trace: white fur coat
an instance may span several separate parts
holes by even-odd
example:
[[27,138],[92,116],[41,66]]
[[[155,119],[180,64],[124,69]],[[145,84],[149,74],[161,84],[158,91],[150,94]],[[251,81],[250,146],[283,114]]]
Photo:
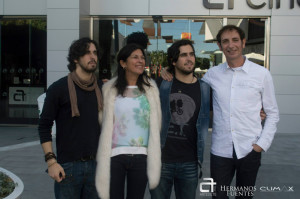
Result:
[[[109,199],[110,181],[110,167],[112,144],[112,140],[114,111],[114,107],[115,99],[117,95],[117,90],[114,85],[115,85],[116,78],[114,78],[109,81],[105,83],[102,89],[103,94],[104,104],[103,112],[99,112],[99,119],[100,125],[102,122],[102,127],[97,155],[96,183],[96,188],[101,199]],[[147,152],[147,173],[149,185],[149,189],[153,189],[159,184],[161,169],[161,154],[160,141],[161,119],[161,109],[158,89],[154,81],[150,80],[151,87],[144,87],[146,92],[146,96],[149,102],[150,108],[150,128],[148,145]]]

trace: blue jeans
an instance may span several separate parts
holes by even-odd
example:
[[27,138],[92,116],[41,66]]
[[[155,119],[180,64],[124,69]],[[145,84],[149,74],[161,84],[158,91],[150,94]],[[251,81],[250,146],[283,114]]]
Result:
[[[142,154],[132,155],[128,155],[122,154],[124,155],[118,155],[111,158],[111,171],[110,194],[110,199],[125,199],[123,198],[134,199],[143,199],[146,187],[148,181],[147,174],[147,156]],[[125,184],[125,178],[127,183],[126,197],[124,192]]]
[[192,162],[176,163],[162,163],[161,177],[159,185],[154,190],[150,190],[151,196],[152,199],[169,199],[171,195],[173,184],[174,184],[176,199],[195,199],[196,194],[196,190],[198,183],[198,165],[196,161]]
[[95,176],[96,164],[97,164],[95,160],[89,160],[87,161],[78,161],[65,163],[61,164],[63,168],[66,175],[65,179],[64,179],[59,183],[55,181],[54,189],[55,191],[55,195],[56,199],[97,199],[98,195],[95,186]]

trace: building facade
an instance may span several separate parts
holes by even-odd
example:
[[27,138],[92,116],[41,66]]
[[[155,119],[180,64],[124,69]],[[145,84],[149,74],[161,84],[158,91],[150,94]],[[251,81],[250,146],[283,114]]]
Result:
[[270,70],[274,81],[277,101],[280,111],[280,121],[278,125],[278,133],[300,133],[300,89],[297,85],[300,81],[300,48],[300,28],[297,24],[300,19],[300,0],[186,0],[78,0],[0,0],[1,43],[0,48],[1,53],[0,60],[0,124],[36,124],[38,119],[38,111],[36,98],[45,91],[48,86],[68,73],[67,64],[67,58],[68,49],[73,40],[83,37],[90,37],[98,41],[102,49],[103,55],[99,65],[99,78],[110,78],[115,72],[116,64],[114,60],[117,52],[124,44],[124,40],[131,32],[144,31],[149,35],[148,53],[151,60],[148,65],[149,73],[155,77],[161,67],[165,66],[165,53],[168,46],[177,39],[188,38],[194,41],[200,71],[205,71],[206,65],[210,66],[221,63],[224,59],[218,50],[215,40],[216,34],[220,27],[227,24],[236,24],[245,30],[247,39],[245,54],[258,63]]

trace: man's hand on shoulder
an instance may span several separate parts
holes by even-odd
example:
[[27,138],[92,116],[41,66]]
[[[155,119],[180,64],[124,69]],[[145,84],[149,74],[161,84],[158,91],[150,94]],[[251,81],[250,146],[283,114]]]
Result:
[[168,81],[172,81],[173,77],[174,76],[170,73],[169,73],[167,69],[168,69],[168,67],[164,67],[161,71],[161,76],[164,80]]

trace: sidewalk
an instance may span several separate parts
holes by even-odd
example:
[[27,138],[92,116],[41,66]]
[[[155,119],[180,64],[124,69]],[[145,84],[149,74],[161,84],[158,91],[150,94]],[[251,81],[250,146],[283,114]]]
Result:
[[40,144],[37,130],[37,126],[0,126],[0,167],[4,168],[14,173],[23,181],[24,185],[24,191],[20,198],[25,199],[53,199],[54,195],[53,180],[45,173],[46,165],[43,158],[43,152]]
[[[24,191],[22,195],[22,199],[54,199],[53,180],[45,173],[46,165],[43,158],[43,154],[38,137],[37,126],[6,126],[2,125],[0,128],[0,166],[16,174],[24,182]],[[263,153],[262,164],[258,174],[255,194],[254,198],[263,199],[295,199],[299,197],[300,189],[300,160],[299,156],[300,152],[300,134],[277,134],[271,147],[267,153]],[[203,182],[203,178],[207,178],[210,176],[209,171],[209,158],[210,136],[208,136],[203,167],[203,177],[199,182]],[[197,198],[209,199],[210,197],[204,195],[197,189]],[[145,199],[151,199],[148,189],[145,195]],[[175,199],[174,193],[172,193],[172,199]]]

